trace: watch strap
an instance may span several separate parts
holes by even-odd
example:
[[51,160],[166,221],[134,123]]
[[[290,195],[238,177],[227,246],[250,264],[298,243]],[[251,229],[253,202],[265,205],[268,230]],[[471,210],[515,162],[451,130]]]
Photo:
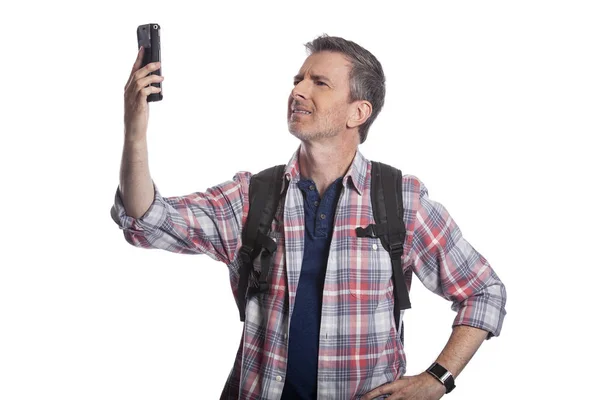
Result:
[[426,371],[431,375],[437,379],[440,383],[444,385],[446,389],[446,393],[450,393],[455,387],[454,378],[450,372],[444,367],[435,361]]

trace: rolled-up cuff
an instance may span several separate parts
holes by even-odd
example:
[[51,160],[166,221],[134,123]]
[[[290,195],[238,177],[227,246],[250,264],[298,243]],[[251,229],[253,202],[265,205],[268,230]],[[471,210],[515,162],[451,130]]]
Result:
[[462,302],[457,311],[457,315],[453,322],[453,326],[462,325],[470,326],[488,331],[487,339],[500,335],[506,311],[504,306],[506,301],[506,295],[503,285],[495,285],[498,293],[492,293],[494,290],[469,298]]
[[111,209],[111,216],[114,222],[118,225],[120,229],[134,233],[152,232],[158,227],[160,227],[165,220],[167,215],[166,206],[162,197],[156,185],[153,180],[154,194],[154,198],[151,205],[144,215],[137,219],[127,215],[125,209],[121,196],[120,188],[118,186],[116,190],[114,203]]

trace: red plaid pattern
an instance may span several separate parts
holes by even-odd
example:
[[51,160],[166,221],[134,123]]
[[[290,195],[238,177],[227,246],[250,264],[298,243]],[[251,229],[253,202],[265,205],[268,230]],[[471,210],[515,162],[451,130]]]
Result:
[[[358,151],[343,181],[343,187],[337,209],[324,286],[318,361],[318,398],[323,399],[356,399],[374,388],[397,379],[405,373],[406,360],[399,333],[395,327],[393,312],[393,292],[391,261],[379,239],[357,237],[354,228],[374,223],[370,197],[370,162]],[[416,176],[404,175],[403,183],[404,219],[407,233],[404,245],[403,265],[408,278],[413,273],[433,292],[449,300],[457,314],[454,325],[467,325],[488,330],[488,338],[499,335],[505,314],[506,291],[504,286],[487,261],[462,236],[458,227],[442,205],[429,199],[426,187]],[[279,399],[285,382],[288,325],[293,311],[303,256],[304,224],[303,198],[297,183],[300,178],[297,150],[286,168],[284,179],[289,180],[289,187],[273,221],[271,236],[277,244],[269,292],[252,297],[247,306],[244,333],[234,365],[223,392],[222,399]],[[146,248],[158,248],[177,253],[206,254],[228,266],[235,297],[239,270],[242,262],[237,253],[241,246],[241,234],[248,212],[248,189],[251,173],[239,172],[231,180],[203,191],[176,197],[162,197],[155,184],[155,198],[147,213],[139,219],[126,216],[118,188],[111,214],[131,245]]]

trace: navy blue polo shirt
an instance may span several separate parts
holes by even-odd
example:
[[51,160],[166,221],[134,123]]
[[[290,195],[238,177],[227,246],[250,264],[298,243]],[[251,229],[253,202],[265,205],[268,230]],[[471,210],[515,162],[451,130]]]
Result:
[[321,199],[313,181],[309,179],[302,179],[297,183],[304,196],[305,226],[303,261],[295,300],[295,304],[289,328],[288,362],[285,383],[281,400],[312,400],[317,398],[317,381],[319,338],[323,289],[326,269],[333,229],[335,213],[342,186],[342,176],[330,185]]

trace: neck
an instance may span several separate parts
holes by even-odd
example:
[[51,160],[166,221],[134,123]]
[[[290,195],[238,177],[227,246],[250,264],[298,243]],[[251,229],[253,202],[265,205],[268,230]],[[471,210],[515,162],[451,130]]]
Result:
[[353,141],[348,140],[344,141],[335,141],[329,142],[325,141],[313,142],[303,141],[300,147],[299,158],[300,172],[303,177],[312,179],[316,184],[319,194],[322,195],[329,186],[338,178],[344,175],[348,170],[355,156],[357,150],[358,144]]

